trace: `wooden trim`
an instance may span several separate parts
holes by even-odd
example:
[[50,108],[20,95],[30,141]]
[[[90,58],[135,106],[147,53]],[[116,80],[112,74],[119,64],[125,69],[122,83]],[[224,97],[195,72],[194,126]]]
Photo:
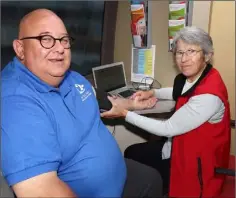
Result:
[[114,60],[114,56],[115,36],[116,24],[118,5],[118,1],[105,1],[104,4],[104,17],[103,32],[102,37],[101,56],[101,65],[106,64],[112,63]]
[[192,26],[196,26],[203,29],[204,30],[209,33],[208,31],[209,31],[210,14],[211,4],[213,2],[207,1],[193,1],[193,7],[192,22]]
[[208,30],[209,35],[211,32],[210,33],[211,29],[212,16],[213,2],[211,2],[209,14],[209,17]]

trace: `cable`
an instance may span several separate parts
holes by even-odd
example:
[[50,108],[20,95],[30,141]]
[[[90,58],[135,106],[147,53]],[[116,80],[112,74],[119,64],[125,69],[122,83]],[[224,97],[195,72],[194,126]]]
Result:
[[113,130],[112,135],[115,136],[115,126],[116,126],[115,124]]
[[[155,88],[153,89],[158,89],[162,88],[162,86],[160,82],[155,79],[153,79],[153,81],[150,87],[151,87],[151,89]],[[158,87],[154,86],[155,81],[158,85]]]
[[[141,85],[144,84],[145,87],[148,87],[148,89],[150,89],[149,85],[147,86],[146,80],[147,80],[147,78],[149,78],[149,79],[151,78],[152,79],[151,77],[143,77],[140,82],[136,82],[139,85],[136,87],[134,86],[134,82],[132,82],[132,86],[134,87],[135,90],[142,90],[140,87]],[[143,83],[143,81],[145,82]],[[145,81],[144,80],[145,80]]]
[[[142,86],[141,85],[145,84],[144,85],[146,91],[147,90],[149,90],[154,88],[158,89],[161,88],[161,83],[160,83],[155,79],[151,77],[143,77],[140,82],[136,82],[137,86],[136,87],[134,82],[132,82],[133,89],[134,88],[136,90],[145,90],[140,87]],[[153,86],[154,84],[155,81],[159,86],[160,87],[155,87]],[[148,85],[147,80],[152,80],[151,84],[149,84]],[[144,83],[143,82],[144,80]]]

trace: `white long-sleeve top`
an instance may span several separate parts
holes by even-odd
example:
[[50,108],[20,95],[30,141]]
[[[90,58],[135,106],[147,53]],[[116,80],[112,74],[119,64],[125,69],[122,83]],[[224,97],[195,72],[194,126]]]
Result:
[[[214,95],[210,94],[204,94],[191,97],[188,102],[179,109],[168,119],[163,121],[145,117],[129,111],[125,119],[126,121],[155,135],[168,137],[168,139],[164,145],[162,151],[162,159],[169,159],[171,152],[171,143],[172,137],[178,135],[186,133],[200,126],[205,122],[216,123],[221,121],[223,117],[225,108],[223,103],[220,98]],[[168,99],[172,100],[173,98],[172,96],[173,88],[169,87],[155,90],[155,96],[159,99]],[[186,80],[182,93],[184,93],[192,87],[198,79],[197,78],[194,82],[190,83]]]

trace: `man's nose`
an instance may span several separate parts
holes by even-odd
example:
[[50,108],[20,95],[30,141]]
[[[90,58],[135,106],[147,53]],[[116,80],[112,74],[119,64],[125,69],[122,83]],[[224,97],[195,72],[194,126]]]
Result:
[[55,46],[54,46],[57,52],[58,51],[60,53],[64,53],[64,48],[60,41],[58,40],[56,40]]

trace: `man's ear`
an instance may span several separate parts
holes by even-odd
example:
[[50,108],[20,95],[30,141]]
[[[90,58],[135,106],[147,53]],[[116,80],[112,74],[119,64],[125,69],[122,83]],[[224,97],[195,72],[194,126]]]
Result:
[[19,59],[22,60],[24,59],[24,51],[23,42],[21,40],[15,39],[13,42],[13,47],[16,54]]

